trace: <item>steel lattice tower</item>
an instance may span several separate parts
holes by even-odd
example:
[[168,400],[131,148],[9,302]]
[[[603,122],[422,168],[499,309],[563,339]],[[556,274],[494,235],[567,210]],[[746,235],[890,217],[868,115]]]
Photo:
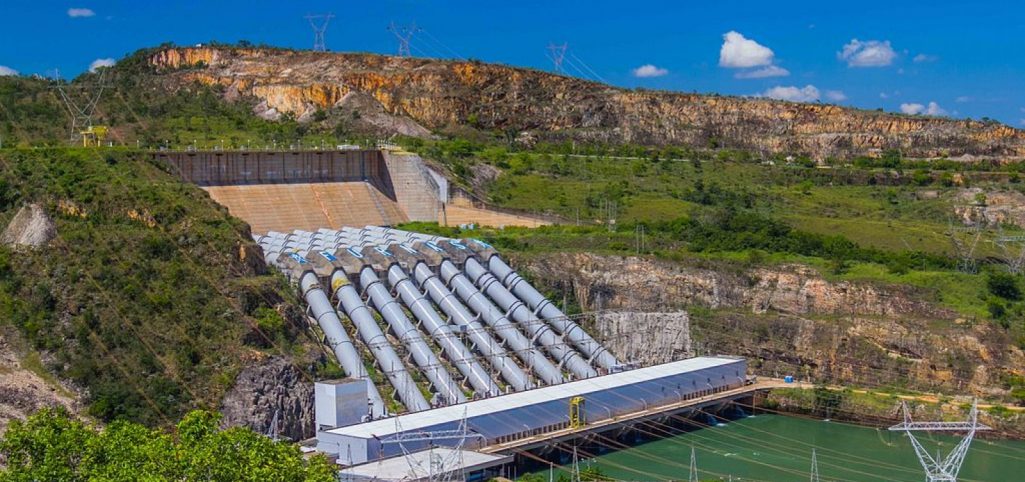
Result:
[[554,70],[557,72],[563,72],[562,66],[568,46],[565,42],[559,46],[551,42],[547,47],[549,52],[548,56],[554,65]]
[[410,42],[415,34],[421,31],[416,25],[415,22],[408,25],[397,25],[393,22],[389,25],[388,30],[393,33],[399,42],[398,51],[398,56],[411,57],[410,46]]
[[307,15],[303,18],[307,19],[314,32],[314,42],[313,51],[327,51],[325,37],[325,33],[328,27],[330,20],[335,16],[331,13],[325,14]]
[[[925,471],[927,482],[955,482],[975,433],[980,430],[991,430],[988,426],[979,424],[977,418],[977,401],[973,401],[967,422],[913,422],[906,402],[902,402],[904,421],[889,428],[890,431],[901,431],[905,433],[912,444],[921,465]],[[914,431],[947,431],[966,432],[961,441],[943,458],[938,452],[935,457],[928,452],[914,435]]]

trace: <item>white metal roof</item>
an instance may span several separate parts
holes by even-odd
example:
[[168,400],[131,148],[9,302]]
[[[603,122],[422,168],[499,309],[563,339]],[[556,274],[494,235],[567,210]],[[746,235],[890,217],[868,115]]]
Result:
[[[741,358],[725,357],[698,357],[678,361],[530,390],[407,414],[397,417],[403,432],[434,426],[443,423],[463,419],[464,411],[467,419],[496,412],[528,406],[548,401],[572,397],[693,371],[736,363]],[[328,430],[329,433],[360,438],[382,437],[396,432],[396,417],[392,417]]]
[[406,481],[426,479],[432,475],[437,476],[460,470],[469,471],[477,470],[512,462],[512,456],[494,455],[471,451],[437,447],[432,450],[428,449],[412,453],[408,456],[398,456],[353,466],[340,470],[342,481],[350,478],[363,479]]

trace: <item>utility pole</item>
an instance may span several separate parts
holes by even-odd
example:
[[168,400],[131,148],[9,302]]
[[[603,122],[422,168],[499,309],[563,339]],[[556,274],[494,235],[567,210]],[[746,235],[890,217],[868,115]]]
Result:
[[328,27],[330,20],[335,17],[331,12],[326,14],[309,14],[304,17],[309,23],[314,32],[314,42],[313,51],[327,51],[325,39],[325,33]]
[[414,35],[420,31],[415,22],[408,25],[398,25],[393,22],[391,22],[388,29],[397,39],[399,43],[398,50],[398,56],[411,57],[410,46],[410,42]]
[[564,73],[562,66],[568,46],[569,45],[565,42],[560,45],[555,44],[550,42],[547,47],[549,59],[553,62],[555,72],[560,73]]
[[[911,442],[920,463],[926,474],[926,482],[955,482],[975,433],[980,430],[990,430],[992,428],[978,423],[977,400],[974,400],[966,422],[913,422],[906,402],[902,402],[904,421],[889,428],[890,431],[903,431]],[[927,451],[913,434],[914,431],[954,431],[967,432],[962,439],[946,457],[942,457],[938,451],[935,457]]]

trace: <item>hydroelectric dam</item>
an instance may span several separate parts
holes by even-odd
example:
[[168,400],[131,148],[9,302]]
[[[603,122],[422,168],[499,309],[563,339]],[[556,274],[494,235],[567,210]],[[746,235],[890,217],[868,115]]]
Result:
[[316,438],[304,445],[337,461],[341,480],[484,480],[493,476],[515,476],[519,467],[557,459],[603,438],[627,437],[641,423],[671,424],[671,418],[725,415],[750,406],[776,382],[749,380],[746,359],[722,355],[698,357],[644,367],[611,351],[601,342],[605,334],[593,334],[520,276],[491,245],[476,239],[453,239],[391,228],[406,221],[430,221],[444,225],[541,226],[551,219],[503,211],[476,201],[470,194],[450,187],[444,175],[417,156],[392,149],[363,150],[255,151],[250,150],[157,152],[154,157],[187,182],[197,183],[234,215],[248,221],[269,265],[282,271],[299,291],[309,323],[346,374],[344,379],[318,381],[315,385]]
[[[749,383],[745,359],[726,356],[698,357],[643,368],[618,358],[510,267],[493,247],[477,239],[452,239],[375,226],[253,235],[264,251],[268,263],[284,271],[301,290],[309,319],[323,330],[325,340],[349,378],[316,383],[316,450],[331,455],[341,466],[343,480],[414,480],[439,471],[481,476],[508,475],[518,458],[539,458],[566,443],[604,433],[628,431],[633,424],[707,410],[720,411],[738,399],[750,406],[754,397],[769,385]],[[418,473],[416,459],[426,468]]]

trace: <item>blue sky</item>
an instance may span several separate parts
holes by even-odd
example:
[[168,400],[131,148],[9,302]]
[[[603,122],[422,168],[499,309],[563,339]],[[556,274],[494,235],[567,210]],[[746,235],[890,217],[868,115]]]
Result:
[[242,39],[286,47],[309,48],[314,37],[302,15],[329,11],[335,14],[326,36],[329,50],[395,53],[397,43],[386,28],[390,22],[415,23],[424,30],[412,39],[413,55],[458,56],[514,65],[551,69],[545,46],[551,42],[568,44],[567,73],[598,77],[619,86],[744,95],[762,95],[799,100],[831,102],[865,108],[979,118],[988,116],[1018,127],[1025,127],[1025,54],[1025,6],[1007,0],[983,4],[950,1],[772,2],[543,1],[523,0],[509,2],[418,0],[329,1],[201,0],[155,2],[119,0],[60,2],[48,0],[3,0],[0,11],[0,72],[51,74],[56,67],[65,75],[81,73],[98,59],[117,59],[137,49],[169,41],[184,45],[213,40],[232,42]]

